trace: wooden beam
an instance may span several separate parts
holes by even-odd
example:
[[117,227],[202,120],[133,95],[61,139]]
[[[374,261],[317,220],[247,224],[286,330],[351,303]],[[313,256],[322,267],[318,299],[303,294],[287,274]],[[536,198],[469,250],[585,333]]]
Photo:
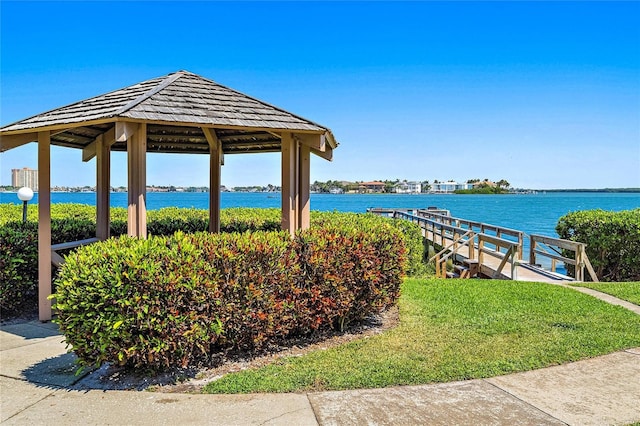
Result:
[[290,133],[285,132],[282,136],[281,161],[281,172],[282,180],[281,184],[282,208],[282,216],[281,221],[282,229],[289,232],[293,236],[297,227],[297,207],[298,203],[297,194],[297,155],[298,153],[297,144]]
[[4,135],[0,136],[0,153],[23,145],[28,143],[33,142],[38,140],[38,133],[28,133],[26,134],[8,135]]
[[[97,125],[111,123],[115,122],[114,118],[106,118],[102,119],[89,120],[75,123],[62,123],[53,125],[45,126],[40,127],[29,131],[24,129],[14,130],[5,130],[1,132],[2,136],[9,135],[16,135],[28,133],[34,133],[34,130],[37,130],[39,132],[47,131],[51,132],[51,136],[58,134],[73,128],[82,127],[88,127],[93,125]],[[144,119],[139,121],[144,122]]]
[[120,142],[126,142],[132,138],[134,134],[139,127],[137,124],[129,122],[115,122],[115,141]]
[[96,219],[96,237],[101,240],[105,240],[109,238],[110,234],[110,146],[105,139],[104,135],[100,135],[96,140],[96,203],[97,210]]
[[220,136],[218,137],[220,141],[225,142],[235,139],[242,138],[251,138],[262,139],[266,137],[270,140],[280,140],[280,136],[275,136],[270,132],[266,132],[263,131],[259,132],[253,132],[233,134]]
[[298,229],[308,229],[310,226],[310,147],[301,144],[299,145],[298,168],[298,206],[297,225]]
[[[97,141],[97,137],[96,139],[88,145],[82,149],[82,160],[83,162],[87,162],[94,158],[96,156],[97,146],[96,148]],[[103,135],[99,135],[98,138],[103,139]]]
[[[209,126],[209,128],[215,127],[217,129],[234,130],[238,130],[251,132],[258,131],[272,132],[276,134],[280,132],[294,132],[297,134],[328,134],[323,130],[299,129],[285,129],[269,127],[238,125],[230,125],[218,124],[202,123],[201,126]],[[153,125],[181,127],[191,127],[198,126],[198,124],[191,122],[170,122],[159,120],[154,120],[131,118],[127,118],[126,123],[144,123],[148,125]],[[109,120],[97,120],[95,124],[103,122],[114,121],[113,119]],[[89,124],[94,124],[90,122]],[[82,123],[84,125],[88,124]]]
[[109,147],[115,143],[115,126],[106,132],[102,134],[97,136],[89,145],[82,149],[82,161],[87,162],[96,156],[97,149],[96,145],[98,140],[98,138],[102,138],[103,143],[108,147]]
[[209,202],[209,233],[220,233],[220,200],[221,196],[220,192],[221,180],[222,142],[220,142],[214,129],[202,128],[204,134],[209,144],[210,164],[210,179]]
[[51,140],[49,131],[38,132],[38,244],[38,297],[39,317],[40,321],[50,321],[52,316],[51,302],[48,298],[52,293],[51,278],[51,221],[50,206],[51,202],[50,193],[50,152]]
[[[129,133],[131,136],[127,141],[128,165],[128,235],[141,238],[146,238],[147,234],[146,223],[146,124],[140,124],[138,128]],[[118,133],[118,127],[116,122],[116,140]]]
[[333,157],[333,150],[329,145],[325,145],[325,150],[324,152],[313,148],[311,148],[311,152],[316,155],[329,161],[332,161]]
[[300,143],[321,152],[326,152],[326,139],[324,135],[310,134],[296,134],[295,139]]

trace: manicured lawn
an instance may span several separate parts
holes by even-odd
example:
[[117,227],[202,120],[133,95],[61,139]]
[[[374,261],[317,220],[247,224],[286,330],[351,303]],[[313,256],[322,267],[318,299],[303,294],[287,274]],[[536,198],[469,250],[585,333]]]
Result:
[[640,305],[640,282],[617,282],[613,283],[581,283],[576,285],[589,288],[606,293],[635,304]]
[[467,280],[407,279],[400,302],[400,326],[385,333],[300,357],[290,357],[260,369],[231,374],[207,385],[204,391],[211,393],[285,392],[378,387],[451,381],[494,376],[507,373],[534,369],[608,353],[625,348],[640,346],[640,316],[569,289],[546,284],[488,280]]

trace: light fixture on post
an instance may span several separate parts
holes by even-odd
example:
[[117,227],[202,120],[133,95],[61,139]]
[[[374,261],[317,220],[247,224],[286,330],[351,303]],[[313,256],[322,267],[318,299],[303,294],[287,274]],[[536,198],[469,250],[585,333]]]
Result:
[[23,201],[23,223],[26,223],[27,215],[27,203],[33,198],[34,194],[33,190],[31,188],[27,187],[23,187],[18,190],[18,191],[17,195],[20,200]]

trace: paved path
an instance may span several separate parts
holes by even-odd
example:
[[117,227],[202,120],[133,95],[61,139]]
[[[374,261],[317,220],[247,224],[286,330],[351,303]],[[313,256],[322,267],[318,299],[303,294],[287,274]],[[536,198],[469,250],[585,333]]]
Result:
[[73,390],[82,379],[74,375],[74,355],[66,353],[65,346],[55,324],[30,322],[0,327],[0,423],[10,425],[77,425],[207,425],[468,425],[592,425],[627,424],[640,421],[640,347],[586,360],[543,369],[487,379],[419,386],[297,394],[213,395],[179,394],[127,391]]

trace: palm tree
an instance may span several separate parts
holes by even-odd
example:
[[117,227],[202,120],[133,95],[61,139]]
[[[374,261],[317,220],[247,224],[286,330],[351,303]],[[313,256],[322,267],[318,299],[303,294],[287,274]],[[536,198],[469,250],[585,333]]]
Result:
[[495,183],[496,184],[498,188],[502,188],[506,189],[510,187],[510,183],[507,181],[503,179],[499,181]]

